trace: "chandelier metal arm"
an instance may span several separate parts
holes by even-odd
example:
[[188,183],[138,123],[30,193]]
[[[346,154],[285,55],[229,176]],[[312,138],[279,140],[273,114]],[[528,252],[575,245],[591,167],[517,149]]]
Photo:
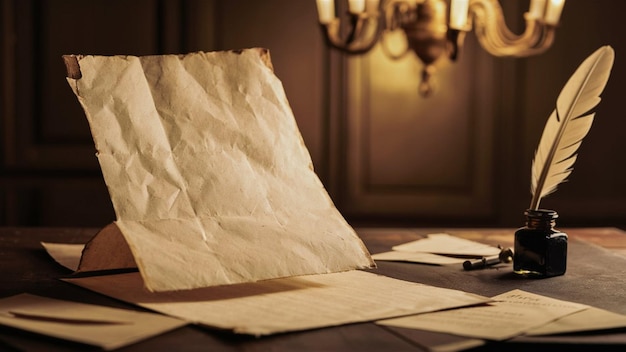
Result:
[[361,13],[359,14],[349,14],[350,21],[345,38],[342,38],[342,28],[340,18],[335,18],[328,23],[320,24],[328,45],[341,51],[348,54],[362,54],[367,52],[373,48],[379,39],[382,28],[382,19],[376,14]]
[[512,32],[506,24],[502,10],[497,0],[471,0],[469,10],[473,17],[473,22],[478,40],[486,51],[495,56],[502,57],[524,57],[541,53],[547,50],[551,45],[554,39],[555,31],[555,26],[542,22],[538,19],[531,17],[529,13],[525,13],[525,20],[526,24],[524,32],[518,35]]

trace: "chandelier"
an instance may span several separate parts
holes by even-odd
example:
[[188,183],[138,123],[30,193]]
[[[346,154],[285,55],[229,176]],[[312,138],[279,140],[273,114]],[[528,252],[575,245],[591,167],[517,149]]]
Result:
[[[349,54],[363,54],[369,51],[379,42],[386,55],[393,59],[399,59],[411,51],[424,63],[419,91],[422,96],[429,96],[433,91],[431,79],[436,69],[434,64],[444,57],[453,61],[457,59],[467,32],[473,29],[480,44],[489,53],[498,57],[525,57],[545,52],[552,44],[565,0],[530,0],[528,12],[524,14],[525,26],[523,33],[518,34],[511,31],[505,22],[501,4],[495,0],[348,0],[348,11],[340,17],[336,17],[335,0],[317,0],[318,16],[327,44],[332,47]],[[385,36],[392,32],[405,34],[406,46],[400,52],[393,52],[386,43]]]

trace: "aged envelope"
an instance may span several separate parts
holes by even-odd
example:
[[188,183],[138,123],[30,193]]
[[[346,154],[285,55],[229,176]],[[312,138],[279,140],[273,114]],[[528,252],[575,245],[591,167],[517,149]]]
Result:
[[[374,263],[363,243],[338,211],[315,173],[281,83],[272,70],[268,52],[262,48],[237,51],[137,57],[133,56],[64,56],[69,75],[68,82],[83,108],[89,122],[102,171],[117,217],[112,233],[119,231],[131,257],[115,259],[113,263],[124,262],[138,267],[147,288],[153,291],[183,290],[208,286],[232,284],[299,275],[336,272],[373,267]],[[92,251],[98,256],[114,255],[118,251],[88,244],[81,266]]]
[[586,310],[588,306],[576,303],[559,300],[519,290],[513,290],[492,298],[496,301],[485,306],[479,306],[431,313],[379,321],[377,324],[449,333],[464,336],[492,340],[505,340],[522,334],[533,329],[574,313]]
[[0,299],[0,325],[4,325],[54,337],[96,346],[106,350],[111,350],[143,340],[183,326],[188,323],[181,320],[157,314],[105,307],[48,298],[26,294],[22,294]]
[[141,276],[137,273],[66,279],[63,280],[102,294],[198,324],[245,334],[262,335],[340,325],[350,323],[361,322],[478,304],[489,302],[488,298],[461,291],[441,288],[394,279],[358,270],[344,272],[284,278],[233,285],[209,287],[185,291],[167,292],[149,292],[144,288]]

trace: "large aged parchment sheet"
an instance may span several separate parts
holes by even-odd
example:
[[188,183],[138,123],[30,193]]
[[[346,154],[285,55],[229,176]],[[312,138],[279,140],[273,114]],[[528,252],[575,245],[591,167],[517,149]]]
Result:
[[315,173],[281,83],[272,70],[268,52],[262,48],[238,51],[138,57],[130,56],[74,56],[80,70],[79,77],[67,78],[87,116],[97,151],[97,155],[117,217],[115,222],[129,246],[147,288],[152,291],[180,290],[308,274],[337,272],[374,266],[374,262],[360,239],[338,211]]

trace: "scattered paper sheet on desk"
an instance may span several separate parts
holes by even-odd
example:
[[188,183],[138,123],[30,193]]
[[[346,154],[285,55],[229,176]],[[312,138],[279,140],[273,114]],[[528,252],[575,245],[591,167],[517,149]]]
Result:
[[153,291],[181,290],[309,274],[326,273],[373,267],[374,263],[361,240],[335,207],[315,172],[280,81],[273,73],[268,52],[262,48],[237,51],[137,57],[131,56],[64,56],[69,75],[68,82],[84,109],[90,126],[102,172],[109,191],[117,219],[115,223],[129,247],[147,288]]
[[497,255],[500,253],[500,249],[492,246],[443,233],[438,233],[434,234],[428,234],[426,238],[413,241],[392,247],[393,251],[373,254],[372,259],[382,261],[402,261],[438,265],[457,264],[462,263],[469,257],[477,257]]
[[350,323],[371,321],[391,317],[428,312],[490,302],[488,298],[461,291],[446,289],[399,280],[357,270],[338,273],[311,275],[262,281],[251,283],[212,287],[176,292],[149,292],[144,289],[141,276],[137,273],[68,279],[63,280],[108,296],[195,323],[245,334],[262,335],[340,325]]
[[49,255],[58,263],[63,266],[75,272],[78,268],[81,257],[82,252],[85,246],[84,244],[67,244],[61,243],[41,242],[41,244]]
[[484,306],[479,306],[424,314],[379,321],[377,324],[449,333],[463,336],[493,340],[504,340],[521,335],[528,331],[574,313],[582,311],[590,307],[581,304],[559,300],[519,290],[513,290],[492,298],[496,301]]
[[438,233],[434,234],[429,234],[426,238],[391,247],[394,251],[415,252],[424,252],[437,254],[450,255],[483,256],[499,255],[500,249],[492,246],[443,233]]
[[85,304],[42,297],[26,294],[21,294],[16,296],[0,299],[0,324],[24,330],[72,341],[97,346],[106,350],[111,350],[143,340],[186,325],[185,321],[157,314]]
[[422,252],[388,251],[388,252],[377,253],[372,255],[372,258],[377,261],[398,261],[420,263],[424,264],[443,265],[464,263],[465,259]]
[[[63,280],[99,293],[198,324],[250,334],[258,335],[331,326],[355,322],[371,321],[388,317],[420,313],[484,303],[491,299],[469,293],[398,280],[360,271],[350,271],[334,274],[312,275],[261,281],[253,283],[211,287],[175,292],[148,292],[143,286],[141,275],[137,273],[88,277]],[[44,247],[52,258],[58,262],[62,259],[74,263],[80,256],[82,246],[45,243]]]
[[532,329],[525,334],[535,336],[542,335],[548,335],[570,333],[611,329],[626,328],[626,315],[616,313],[593,307],[588,308],[588,309],[568,315],[548,324]]

